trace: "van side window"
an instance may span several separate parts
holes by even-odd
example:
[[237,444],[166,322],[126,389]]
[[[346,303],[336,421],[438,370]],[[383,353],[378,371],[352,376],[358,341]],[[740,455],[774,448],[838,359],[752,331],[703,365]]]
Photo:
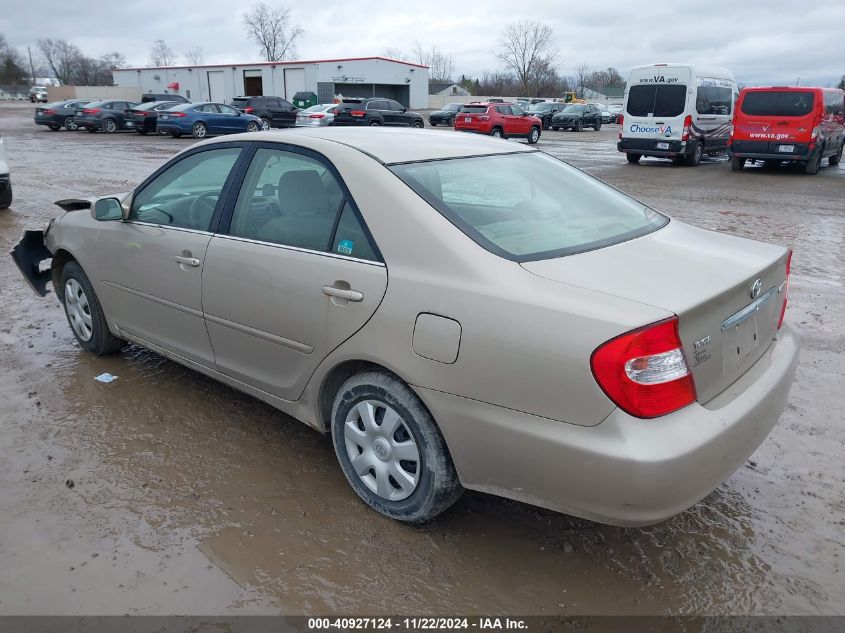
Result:
[[824,93],[825,97],[825,111],[828,116],[843,116],[843,112],[845,109],[845,97],[842,93],[830,91]]
[[696,110],[699,114],[712,115],[727,115],[731,114],[732,106],[732,92],[731,88],[705,85],[701,85],[697,87],[696,106]]

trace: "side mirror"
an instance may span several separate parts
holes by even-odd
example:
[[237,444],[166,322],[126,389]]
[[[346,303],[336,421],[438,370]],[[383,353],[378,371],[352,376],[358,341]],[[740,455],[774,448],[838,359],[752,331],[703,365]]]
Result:
[[403,106],[402,112],[407,112],[407,107],[405,107]]
[[103,198],[96,201],[93,208],[93,214],[95,219],[99,221],[118,221],[124,219],[124,209],[119,199],[112,197],[110,198]]

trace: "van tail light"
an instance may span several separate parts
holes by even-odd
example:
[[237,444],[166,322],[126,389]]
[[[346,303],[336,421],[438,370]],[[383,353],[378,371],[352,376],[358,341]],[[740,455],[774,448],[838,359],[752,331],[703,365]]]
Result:
[[816,145],[820,132],[820,127],[813,127],[809,144],[810,148],[812,148]]
[[684,120],[683,125],[682,137],[682,141],[688,141],[690,138],[690,132],[692,124],[692,115],[687,115]]
[[356,117],[363,117],[366,115],[366,111],[362,110],[352,110],[350,113],[351,116]]
[[85,109],[84,108],[83,113],[87,115],[94,115],[98,114],[101,110],[97,108],[93,108],[91,109]]
[[669,413],[693,403],[696,399],[694,380],[684,357],[678,330],[678,317],[674,317],[629,332],[608,341],[594,351],[590,361],[593,374],[597,382],[605,393],[617,406],[633,416],[641,418],[655,418]]
[[777,328],[780,329],[783,324],[787,305],[789,285],[789,281],[791,266],[791,261],[793,252],[791,248],[787,253],[786,268],[786,278],[784,284],[784,293],[782,307]]
[[620,127],[618,134],[618,139],[621,140],[622,138],[622,134],[624,119],[624,115],[620,114],[618,116],[618,123]]

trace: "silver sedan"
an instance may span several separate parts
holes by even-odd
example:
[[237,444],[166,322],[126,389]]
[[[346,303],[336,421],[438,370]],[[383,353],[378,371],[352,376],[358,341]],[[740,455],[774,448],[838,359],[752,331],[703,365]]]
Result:
[[61,201],[66,211],[41,231],[28,231],[12,253],[28,282],[43,295],[51,282],[82,350],[105,355],[132,341],[275,406],[332,438],[339,465],[354,492],[379,513],[410,524],[430,520],[454,502],[468,487],[615,525],[656,523],[685,510],[720,485],[763,442],[785,406],[798,360],[798,341],[784,321],[791,253],[787,248],[700,229],[671,218],[535,148],[476,136],[421,130],[334,128],[292,131],[284,134],[248,133],[195,144],[176,156],[124,197]]
[[295,125],[297,127],[321,127],[333,125],[334,120],[334,109],[338,104],[330,103],[332,104],[319,104],[300,111],[297,115]]

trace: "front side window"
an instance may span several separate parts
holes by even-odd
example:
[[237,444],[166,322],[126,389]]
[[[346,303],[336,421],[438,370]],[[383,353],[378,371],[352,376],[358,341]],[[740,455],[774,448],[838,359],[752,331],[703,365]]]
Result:
[[643,84],[630,87],[627,105],[627,113],[633,116],[644,117],[651,115],[658,117],[675,117],[683,113],[685,109],[687,85],[673,84],[647,85]]
[[374,250],[370,244],[366,232],[356,218],[353,207],[346,199],[337,179],[324,163],[308,156],[283,150],[259,148],[256,152],[244,179],[234,211],[229,231],[231,235],[321,252],[331,252],[366,259],[375,259]]
[[180,160],[161,173],[134,196],[130,216],[131,220],[169,226],[207,231],[219,198],[231,171],[241,152],[241,148],[219,148],[195,153]]
[[593,250],[645,235],[665,225],[668,219],[650,208],[559,160],[539,152],[512,154],[422,162],[392,166],[392,171],[430,204],[478,244],[497,255],[517,261],[533,261]]

